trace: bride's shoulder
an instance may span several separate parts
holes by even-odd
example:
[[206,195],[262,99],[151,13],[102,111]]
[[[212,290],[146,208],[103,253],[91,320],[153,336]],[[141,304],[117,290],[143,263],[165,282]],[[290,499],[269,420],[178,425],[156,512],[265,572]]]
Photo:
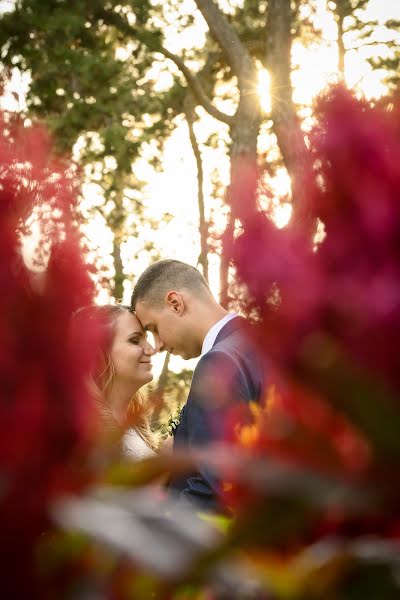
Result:
[[155,455],[155,453],[148,445],[140,435],[134,428],[129,428],[124,434],[121,441],[122,449],[123,454],[128,458],[132,459],[136,461],[151,457]]

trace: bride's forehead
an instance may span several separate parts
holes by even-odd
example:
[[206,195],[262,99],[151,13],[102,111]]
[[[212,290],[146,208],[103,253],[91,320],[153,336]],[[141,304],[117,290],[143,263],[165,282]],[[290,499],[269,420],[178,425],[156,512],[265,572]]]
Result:
[[117,329],[122,330],[126,329],[128,327],[134,331],[142,331],[142,326],[137,316],[130,312],[126,311],[120,314],[117,320]]

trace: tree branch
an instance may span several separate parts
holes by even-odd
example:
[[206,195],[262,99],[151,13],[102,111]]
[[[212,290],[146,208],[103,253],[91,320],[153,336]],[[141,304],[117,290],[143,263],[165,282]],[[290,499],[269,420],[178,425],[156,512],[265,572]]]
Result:
[[291,179],[293,205],[292,222],[302,229],[306,235],[311,237],[315,224],[310,205],[310,200],[306,193],[310,189],[306,182],[313,182],[311,162],[299,121],[292,98],[291,69],[291,48],[292,44],[291,29],[293,15],[290,0],[269,0],[266,28],[267,51],[266,60],[271,78],[271,115],[273,123],[273,127],[284,162]]
[[160,53],[175,63],[185,78],[193,93],[196,99],[210,115],[230,126],[234,123],[234,117],[226,114],[215,107],[211,102],[205,93],[197,77],[191,73],[182,58],[174,54],[162,46],[161,42],[156,35],[153,36],[147,32],[143,33],[139,30],[133,27],[123,18],[119,14],[110,12],[102,8],[98,13],[104,22],[115,27],[121,32],[131,38],[135,38],[144,45],[151,51]]
[[372,41],[358,44],[359,45],[351,46],[347,48],[346,47],[346,51],[355,50],[369,46],[384,45],[390,44],[394,43],[399,42],[399,39],[393,39],[391,40],[382,41],[376,40]]
[[208,225],[205,218],[205,210],[203,184],[204,179],[203,164],[200,149],[196,137],[194,129],[195,114],[194,107],[194,101],[192,93],[189,91],[184,101],[184,105],[189,132],[189,136],[197,167],[198,197],[199,219],[200,244],[201,250],[198,262],[202,265],[203,275],[208,283],[209,280],[208,267]]
[[197,6],[207,23],[211,34],[223,50],[228,63],[232,69],[233,73],[240,77],[242,73],[248,71],[249,63],[253,63],[250,55],[236,32],[228,21],[226,17],[213,0],[195,0]]
[[230,126],[234,123],[234,116],[228,115],[215,107],[210,101],[204,91],[197,77],[191,73],[185,64],[182,58],[172,53],[162,46],[158,51],[171,60],[176,64],[184,76],[196,99],[210,115]]
[[257,69],[252,57],[244,44],[224,14],[213,0],[195,0],[197,6],[207,23],[211,34],[220,46],[228,64],[231,68],[232,72],[237,78],[240,95],[239,105],[235,113],[233,125],[236,129],[238,121],[246,119],[248,123],[248,127],[258,131],[260,123],[260,110],[259,97],[257,89]]

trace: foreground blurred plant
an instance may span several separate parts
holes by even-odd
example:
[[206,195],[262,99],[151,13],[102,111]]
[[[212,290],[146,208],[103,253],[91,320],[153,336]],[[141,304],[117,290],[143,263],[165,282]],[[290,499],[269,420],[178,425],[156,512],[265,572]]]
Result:
[[[48,508],[50,499],[65,490],[79,489],[89,476],[81,459],[86,456],[93,432],[94,418],[93,406],[85,391],[84,377],[91,354],[87,345],[69,350],[67,342],[70,316],[77,307],[92,300],[92,286],[87,267],[83,261],[79,240],[72,216],[77,196],[77,172],[53,156],[49,138],[41,126],[27,127],[14,115],[2,114],[0,119],[0,329],[2,342],[0,353],[0,487],[0,561],[2,565],[1,590],[5,597],[35,597],[41,594],[34,567],[33,552],[38,537],[49,527]],[[29,222],[38,226],[36,255],[27,258],[35,265],[32,271],[23,260],[23,236],[29,234]]]
[[[245,214],[243,231],[233,249],[238,274],[248,291],[247,311],[257,317],[258,339],[267,361],[275,367],[277,388],[273,391],[265,410],[255,409],[247,415],[248,423],[236,430],[239,444],[262,456],[277,456],[286,463],[333,478],[324,489],[333,491],[343,483],[363,493],[366,504],[356,509],[344,498],[317,512],[315,498],[295,507],[293,494],[288,493],[286,511],[275,513],[273,530],[282,526],[279,535],[271,540],[269,535],[271,514],[260,500],[259,495],[250,493],[249,506],[262,508],[264,528],[251,517],[246,526],[264,541],[264,545],[274,550],[279,546],[298,551],[317,539],[327,539],[326,579],[320,590],[307,589],[307,597],[361,597],[363,592],[373,594],[367,597],[392,598],[399,593],[398,545],[391,546],[390,558],[379,550],[383,540],[398,540],[400,532],[397,508],[399,500],[400,420],[398,353],[400,325],[400,165],[400,105],[371,107],[342,88],[333,88],[316,106],[318,123],[311,135],[311,147],[317,182],[309,191],[313,213],[323,225],[324,234],[311,245],[293,228],[279,230],[254,207]],[[378,537],[380,541],[371,542],[371,556],[351,555],[350,547],[364,544],[366,535]],[[284,526],[297,512],[298,518],[291,529]],[[337,547],[332,535],[343,536]],[[301,588],[291,593],[301,597]]]
[[[235,247],[236,265],[240,276],[247,285],[252,300],[249,304],[256,310],[262,323],[263,346],[285,377],[295,381],[339,410],[367,437],[372,450],[381,458],[386,460],[388,469],[400,459],[398,437],[400,380],[397,365],[397,342],[400,329],[400,257],[399,253],[400,213],[399,195],[400,171],[398,160],[400,148],[399,105],[388,111],[369,107],[339,87],[318,104],[319,122],[311,138],[317,175],[318,187],[312,188],[314,213],[323,223],[325,237],[312,249],[290,229],[278,231],[260,212],[251,214]],[[261,258],[256,262],[249,259],[255,255]]]

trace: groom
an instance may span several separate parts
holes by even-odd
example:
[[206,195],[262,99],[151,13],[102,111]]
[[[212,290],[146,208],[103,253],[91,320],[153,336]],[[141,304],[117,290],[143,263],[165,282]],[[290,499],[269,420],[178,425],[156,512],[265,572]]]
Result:
[[[252,401],[260,402],[264,396],[264,377],[261,359],[248,333],[249,326],[245,319],[227,311],[214,299],[206,281],[199,271],[192,266],[176,260],[161,260],[148,267],[139,278],[132,294],[131,306],[147,331],[153,333],[156,350],[160,352],[166,350],[185,359],[201,357],[195,369],[187,402],[182,412],[180,422],[174,433],[174,450],[181,450],[204,447],[223,439],[228,414],[235,406]],[[198,472],[192,473],[186,478],[172,480],[170,485],[184,498],[203,510],[220,510],[219,495],[221,482],[209,469],[200,467]]]

